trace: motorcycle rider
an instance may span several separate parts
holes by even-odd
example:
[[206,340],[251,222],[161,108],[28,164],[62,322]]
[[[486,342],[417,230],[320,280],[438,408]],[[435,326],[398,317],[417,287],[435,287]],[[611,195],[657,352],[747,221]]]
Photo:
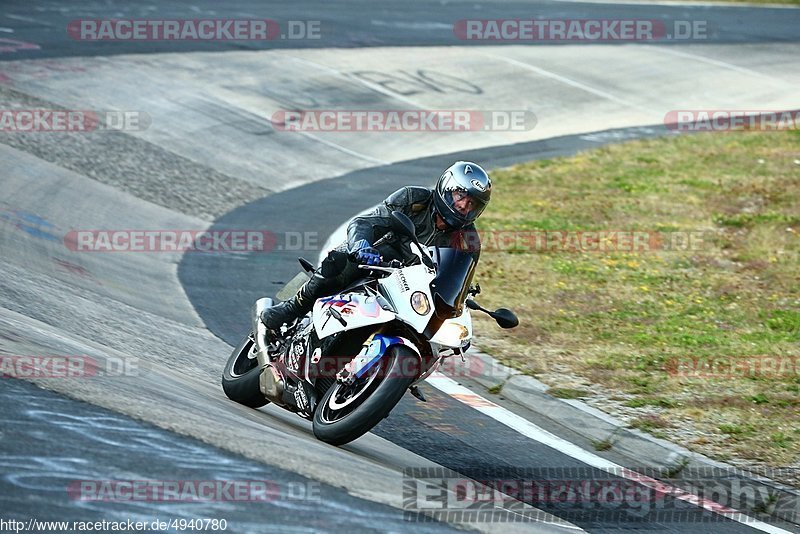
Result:
[[353,218],[348,227],[346,241],[330,253],[310,279],[300,288],[294,297],[262,312],[261,319],[271,334],[276,335],[282,325],[303,316],[311,310],[316,299],[334,294],[365,275],[363,271],[357,264],[376,265],[382,260],[398,259],[407,260],[412,257],[403,238],[395,237],[391,231],[391,213],[399,209],[413,221],[420,244],[429,246],[460,247],[470,250],[477,256],[480,251],[480,241],[473,223],[488,205],[491,194],[491,181],[485,170],[473,162],[458,161],[444,171],[434,188],[407,186],[396,191],[369,213]]

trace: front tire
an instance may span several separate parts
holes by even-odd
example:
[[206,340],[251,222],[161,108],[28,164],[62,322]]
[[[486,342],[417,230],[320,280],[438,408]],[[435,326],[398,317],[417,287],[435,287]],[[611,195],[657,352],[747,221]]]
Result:
[[394,345],[388,348],[387,353],[373,369],[351,386],[346,386],[337,382],[330,387],[320,401],[315,411],[313,421],[313,431],[315,436],[322,441],[337,446],[345,444],[360,437],[384,419],[400,400],[407,389],[419,374],[419,358],[413,350],[401,345]]
[[269,403],[260,390],[259,381],[260,371],[257,359],[248,357],[255,349],[255,344],[251,335],[246,336],[233,351],[224,368],[222,378],[222,387],[227,397],[236,402],[252,408],[259,408]]

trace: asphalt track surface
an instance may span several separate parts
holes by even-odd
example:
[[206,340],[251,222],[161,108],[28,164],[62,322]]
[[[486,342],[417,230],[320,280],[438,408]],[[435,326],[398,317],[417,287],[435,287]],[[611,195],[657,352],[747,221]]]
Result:
[[[349,1],[332,4],[328,2],[275,2],[241,1],[221,3],[200,1],[189,4],[178,2],[72,2],[11,0],[4,2],[4,26],[15,29],[13,39],[38,45],[40,50],[25,50],[25,58],[37,58],[138,53],[243,50],[303,48],[464,45],[452,31],[454,21],[472,18],[491,19],[542,18],[603,19],[616,18],[664,20],[670,28],[673,20],[708,20],[707,43],[798,42],[797,15],[782,9],[752,9],[745,6],[732,9],[705,5],[689,6],[584,3],[504,1],[474,2],[468,1],[441,2],[425,0],[404,4],[377,4]],[[155,42],[150,43],[112,42],[89,43],[69,38],[63,30],[69,22],[79,19],[141,19],[155,18],[268,18],[279,22],[291,20],[320,21],[320,39],[289,39],[288,26],[281,26],[281,38],[267,41],[195,43]],[[466,43],[477,46],[481,43]]]
[[[282,532],[303,531],[378,532],[407,529],[408,523],[401,510],[350,496],[345,492],[281,469],[250,460],[90,404],[75,401],[19,380],[8,380],[0,393],[5,407],[2,417],[3,438],[0,442],[0,459],[3,475],[0,484],[5,519],[70,522],[125,521],[190,520],[194,518],[225,519],[235,532]],[[141,502],[133,499],[114,503],[81,500],[79,489],[70,494],[63,489],[74,481],[117,480],[164,480],[165,474],[172,480],[210,481],[245,480],[274,482],[264,494],[253,493],[249,502]],[[420,532],[446,532],[454,529],[437,523],[421,523]],[[334,528],[329,521],[332,516],[338,517]]]
[[[0,243],[3,249],[0,326],[3,355],[86,354],[100,362],[134,361],[136,373],[77,381],[36,380],[41,386],[115,410],[110,412],[14,381],[2,382],[3,424],[2,518],[68,519],[192,517],[195,505],[164,503],[75,503],[63,489],[67,479],[269,479],[282,486],[320,482],[325,502],[213,503],[204,517],[225,516],[234,532],[287,531],[418,531],[419,523],[402,522],[402,468],[443,466],[465,474],[516,477],[531,469],[582,469],[582,463],[522,436],[425,385],[427,405],[407,396],[374,433],[338,450],[315,441],[306,422],[272,407],[255,412],[226,402],[218,385],[222,362],[247,326],[247,307],[256,297],[272,293],[297,271],[296,251],[275,250],[268,254],[127,256],[70,254],[64,247],[63,234],[75,228],[265,228],[277,234],[308,231],[320,245],[339,224],[403,184],[425,184],[451,160],[464,155],[495,168],[535,158],[569,154],[618,140],[666,134],[657,116],[597,108],[598,120],[574,115],[587,93],[604,98],[606,85],[597,72],[575,83],[578,67],[561,60],[580,61],[581,47],[555,45],[568,88],[553,89],[554,99],[542,95],[541,134],[473,139],[391,140],[383,158],[372,139],[345,139],[332,156],[322,138],[290,143],[249,127],[185,132],[179,119],[173,135],[156,127],[140,135],[92,134],[80,141],[4,135]],[[118,84],[111,84],[100,67],[118,63],[155,69],[166,61],[180,73],[186,60],[198,70],[230,57],[228,76],[248,76],[248,50],[307,52],[303,61],[364,65],[370,69],[401,55],[381,47],[407,47],[422,67],[426,47],[481,47],[455,38],[451,29],[455,19],[532,17],[529,3],[413,3],[414,7],[354,4],[270,4],[268,11],[256,2],[173,4],[90,4],[5,2],[0,28],[6,49],[0,57],[3,98],[14,107],[79,104],[149,110],[155,123],[182,106],[149,108],[146,100],[154,91],[117,67]],[[673,54],[641,47],[651,60],[702,52],[705,67],[733,71],[742,78],[743,101],[752,106],[797,80],[787,67],[796,65],[799,10],[542,2],[535,5],[536,16],[555,18],[603,18],[704,19],[711,30],[709,38]],[[76,18],[156,18],[225,17],[320,20],[324,31],[320,40],[198,43],[88,43],[70,39],[62,29]],[[590,532],[641,530],[656,532],[739,532],[753,529],[694,509],[644,518],[610,513],[583,513],[546,505],[544,509]],[[256,141],[265,155],[248,170],[227,160],[215,165],[212,147],[229,142],[251,152]],[[360,101],[364,93],[326,81],[311,86],[322,106]],[[417,99],[419,90],[400,89],[396,79],[371,78],[373,94]],[[550,524],[472,524],[461,527],[485,530],[552,531],[566,526]],[[618,89],[643,86],[631,99],[642,108],[651,80],[631,75]],[[723,74],[701,94],[709,103],[726,104]],[[610,44],[584,48],[587,54],[639,54],[638,49]],[[553,432],[581,443],[567,422],[537,421]],[[293,160],[283,181],[265,162],[277,157]],[[490,88],[467,61],[460,78]],[[96,83],[74,76],[77,68],[96,73]],[[281,76],[282,97],[298,83]],[[766,102],[786,109],[792,95]],[[624,465],[637,465],[611,451],[609,458]],[[310,245],[301,253],[313,260],[320,251]],[[135,168],[125,166],[124,153],[137,157]],[[546,121],[552,115],[566,117],[560,126]],[[449,525],[433,523],[430,531],[448,530]],[[437,104],[458,104],[458,94]],[[514,61],[525,61],[524,52],[513,51]],[[213,106],[192,112],[215,114]],[[601,128],[607,115],[618,121]],[[521,411],[534,421],[542,415]]]

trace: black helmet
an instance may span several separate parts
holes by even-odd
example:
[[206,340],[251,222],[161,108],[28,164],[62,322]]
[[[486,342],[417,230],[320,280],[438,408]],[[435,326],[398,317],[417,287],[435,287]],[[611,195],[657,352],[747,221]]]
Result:
[[[436,211],[451,228],[460,229],[474,222],[489,203],[491,192],[491,181],[485,170],[473,162],[458,161],[446,169],[437,182],[435,190],[434,203]],[[458,209],[456,202],[467,196],[471,202],[470,210],[466,213]]]

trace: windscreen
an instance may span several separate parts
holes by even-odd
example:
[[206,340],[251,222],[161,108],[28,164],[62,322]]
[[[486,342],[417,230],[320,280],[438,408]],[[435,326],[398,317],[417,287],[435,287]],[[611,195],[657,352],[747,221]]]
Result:
[[452,317],[460,315],[477,264],[474,257],[473,253],[453,248],[446,248],[436,247],[432,249],[433,258],[437,265],[437,275],[431,283],[431,289],[437,314],[441,317]]

